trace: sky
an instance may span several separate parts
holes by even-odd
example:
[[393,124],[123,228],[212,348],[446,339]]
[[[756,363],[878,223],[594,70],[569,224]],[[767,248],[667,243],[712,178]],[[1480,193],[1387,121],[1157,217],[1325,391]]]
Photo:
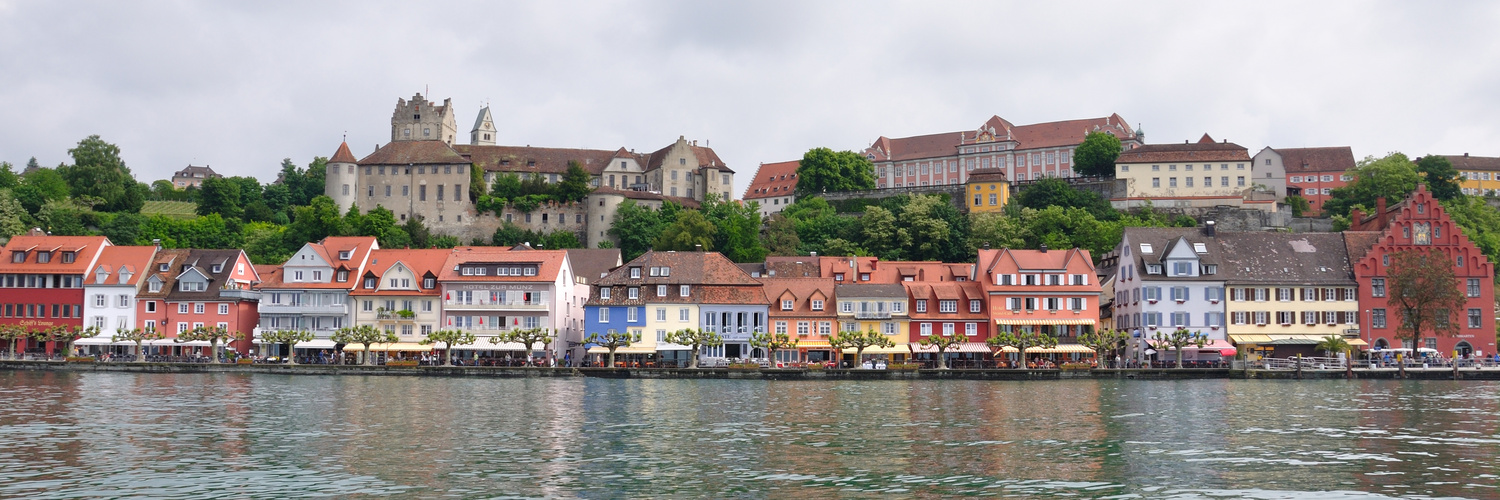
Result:
[[0,118],[0,160],[22,165],[33,156],[45,167],[71,161],[66,151],[91,134],[116,145],[139,180],[149,183],[187,165],[210,165],[219,173],[273,180],[283,157],[305,165],[317,156],[331,156],[345,137],[358,158],[388,141],[395,101],[421,93],[437,101],[452,98],[462,144],[481,106],[491,105],[500,144],[653,151],[684,137],[712,147],[736,173],[736,187],[742,194],[758,164],[798,159],[810,147],[862,151],[877,138],[973,130],[994,114],[1019,125],[1120,114],[1155,143],[1195,140],[1204,133],[1257,151],[1264,147],[1352,146],[1356,157],[1389,153],[1500,155],[1500,2],[1083,2],[774,2],[496,2],[157,2],[0,0],[0,91],[10,103]]

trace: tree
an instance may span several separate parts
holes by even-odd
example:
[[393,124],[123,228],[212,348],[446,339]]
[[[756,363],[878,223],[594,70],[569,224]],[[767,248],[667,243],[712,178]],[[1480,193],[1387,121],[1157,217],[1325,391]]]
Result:
[[411,242],[410,238],[403,228],[397,225],[394,214],[382,206],[378,205],[373,209],[359,217],[351,225],[355,235],[362,236],[373,236],[377,238],[381,248],[401,248],[410,246]]
[[908,244],[906,257],[913,260],[943,260],[944,250],[954,243],[950,240],[954,229],[948,220],[939,216],[940,207],[948,204],[939,197],[929,195],[913,196],[899,216],[901,227],[898,231],[901,241]]
[[1080,344],[1094,350],[1098,360],[1108,359],[1109,355],[1119,349],[1128,337],[1127,331],[1112,329],[1103,329],[1082,333],[1078,339]]
[[0,239],[7,239],[11,236],[25,233],[27,229],[26,219],[28,215],[24,208],[14,195],[10,189],[0,188]]
[[1074,188],[1063,179],[1048,177],[1022,189],[1013,197],[1012,204],[1018,208],[1033,208],[1039,210],[1054,206],[1065,208],[1079,208],[1089,211],[1095,218],[1103,220],[1113,220],[1118,218],[1118,214],[1101,195],[1093,192]]
[[256,222],[245,225],[242,230],[244,237],[243,249],[254,264],[283,264],[294,252],[288,249],[284,237],[285,227],[271,223]]
[[1074,171],[1079,176],[1113,177],[1115,173],[1114,164],[1122,150],[1121,141],[1114,135],[1102,132],[1089,132],[1073,153]]
[[1154,334],[1153,339],[1158,350],[1164,347],[1169,347],[1175,351],[1176,367],[1182,369],[1183,349],[1189,346],[1203,347],[1207,342],[1207,337],[1201,333],[1191,332],[1184,328],[1179,328],[1169,333],[1159,330]]
[[902,259],[902,250],[910,244],[911,234],[898,229],[895,215],[888,209],[875,205],[865,207],[863,216],[859,218],[860,231],[863,237],[864,249],[883,260],[897,261]]
[[554,338],[550,329],[537,327],[526,329],[513,329],[491,339],[491,343],[498,344],[508,342],[519,343],[526,349],[528,364],[533,364],[534,359],[533,355],[539,343],[542,350],[546,350],[547,345],[551,344]]
[[340,236],[351,234],[352,229],[339,213],[337,205],[328,196],[317,196],[311,200],[310,205],[295,208],[293,220],[286,230],[286,241],[288,248],[300,248],[304,243],[320,241],[329,236]]
[[1291,208],[1293,218],[1294,217],[1303,217],[1306,212],[1310,211],[1310,202],[1301,196],[1297,195],[1292,195],[1285,198],[1283,202]]
[[775,363],[775,353],[780,350],[795,349],[798,343],[798,339],[786,333],[758,332],[751,335],[749,344],[753,347],[762,349],[766,351],[766,358]]
[[570,230],[559,229],[548,234],[542,238],[543,248],[553,250],[571,249],[584,247],[583,243],[579,240],[576,233]]
[[1323,352],[1332,358],[1336,353],[1346,353],[1346,358],[1353,347],[1342,337],[1337,335],[1330,335],[1318,341],[1320,342],[1315,346],[1315,350]]
[[850,241],[840,238],[833,238],[823,242],[822,247],[823,251],[822,255],[829,256],[839,256],[843,257],[852,256],[868,256],[869,252]]
[[855,361],[857,367],[862,363],[862,354],[865,349],[871,347],[889,348],[895,344],[886,336],[871,328],[865,331],[840,331],[829,338],[830,347],[839,352],[851,348],[855,349]]
[[602,335],[595,333],[591,333],[584,341],[585,344],[594,344],[601,347],[605,347],[608,351],[608,362],[607,366],[611,368],[615,367],[615,353],[618,348],[623,347],[627,347],[636,342],[640,342],[640,336],[626,332],[610,331]]
[[560,183],[555,187],[557,197],[563,201],[574,202],[581,201],[592,192],[592,175],[577,162],[570,160],[566,171],[562,177]]
[[13,169],[13,165],[7,162],[0,161],[0,189],[12,189],[19,185],[20,181],[20,177]]
[[57,170],[46,168],[39,168],[23,175],[21,184],[14,190],[18,199],[26,210],[30,213],[37,213],[46,202],[56,200],[65,200],[70,196],[70,192],[68,183]]
[[141,189],[131,172],[119,155],[120,149],[116,146],[101,140],[98,135],[92,135],[79,142],[76,147],[67,151],[74,160],[74,165],[61,165],[57,171],[68,185],[73,196],[94,196],[104,200],[102,210],[113,212],[139,212],[149,188]]
[[717,332],[688,328],[667,333],[664,339],[667,343],[689,346],[690,350],[689,368],[697,368],[699,353],[702,347],[715,347],[723,345],[722,337]]
[[1429,155],[1419,159],[1415,164],[1416,171],[1423,176],[1427,188],[1436,199],[1443,201],[1451,200],[1462,196],[1461,184],[1462,179],[1458,171],[1446,157],[1437,155]]
[[969,237],[969,247],[974,248],[1026,248],[1025,233],[1018,220],[1000,213],[992,212],[970,213],[970,221],[971,231]]
[[33,332],[33,336],[40,341],[57,343],[61,349],[58,349],[66,356],[75,356],[73,346],[75,341],[80,338],[97,336],[99,332],[99,328],[91,326],[86,328],[73,326],[58,325],[46,329]]
[[618,206],[608,233],[618,241],[623,259],[628,262],[650,250],[655,239],[670,221],[663,222],[661,211],[638,205],[634,200],[626,200]]
[[1026,359],[1025,355],[1028,348],[1034,347],[1041,348],[1054,348],[1057,344],[1057,338],[1049,333],[1022,328],[1012,331],[999,331],[986,340],[986,344],[995,351],[995,356],[999,357],[1006,347],[1014,348],[1017,352],[1018,359],[1015,369],[1026,368]]
[[1452,261],[1442,253],[1414,250],[1406,250],[1393,254],[1387,276],[1389,297],[1389,303],[1396,308],[1396,316],[1400,319],[1397,330],[1397,337],[1410,341],[1414,347],[1421,348],[1424,332],[1431,331],[1436,337],[1456,334],[1459,323],[1456,319],[1466,304],[1465,291],[1459,287],[1459,280],[1454,273]]
[[431,244],[431,233],[422,221],[420,217],[414,215],[406,219],[402,226],[403,231],[407,233],[413,248],[429,248]]
[[965,334],[960,333],[956,333],[950,336],[942,335],[930,335],[921,339],[918,343],[923,346],[936,348],[937,352],[937,367],[944,370],[948,369],[944,354],[947,349],[961,345],[969,340]]
[[86,226],[85,219],[91,217],[93,212],[68,201],[52,200],[43,205],[36,215],[37,220],[48,233],[61,236],[77,236],[91,234]]
[[674,222],[666,226],[653,244],[653,248],[658,251],[714,251],[713,238],[717,230],[701,213],[695,210],[684,210],[677,217]]
[[347,327],[339,329],[330,339],[334,342],[340,344],[359,344],[363,345],[361,364],[368,365],[373,364],[373,356],[369,355],[371,345],[377,343],[394,343],[400,341],[395,333],[386,331],[371,325],[360,325],[355,327]]
[[762,224],[758,204],[754,202],[746,203],[721,200],[719,195],[709,193],[700,211],[715,228],[712,248],[717,249],[734,262],[763,262],[767,252],[760,238]]
[[523,196],[522,185],[520,177],[514,173],[500,173],[495,180],[490,195],[496,198],[509,199],[517,198]]
[[164,334],[152,328],[145,329],[135,328],[124,331],[120,331],[111,337],[111,343],[116,342],[127,341],[135,344],[136,362],[144,362],[145,358],[143,347],[144,342],[159,340],[164,338]]
[[424,345],[433,345],[439,342],[445,343],[443,359],[443,366],[451,365],[451,356],[452,352],[457,346],[464,345],[470,345],[474,343],[477,338],[470,332],[462,330],[452,329],[454,330],[440,330],[429,333],[420,343]]
[[314,338],[314,334],[306,330],[275,330],[261,333],[262,341],[269,344],[287,344],[289,353],[288,357],[290,364],[294,365],[298,364],[296,360],[295,345],[299,343],[312,341]]
[[212,363],[219,363],[220,343],[226,343],[243,338],[244,333],[231,331],[224,327],[214,326],[203,326],[192,329],[177,336],[174,341],[178,342],[207,341],[210,345],[209,356]]
[[1442,203],[1445,212],[1461,229],[1463,234],[1471,240],[1491,262],[1500,261],[1500,211],[1489,205],[1483,197],[1473,196],[1462,196]]
[[781,256],[790,256],[799,255],[800,242],[793,221],[781,213],[775,213],[767,221],[763,235],[763,240],[770,255]]
[[201,188],[200,199],[195,212],[200,215],[218,214],[226,218],[240,218],[243,214],[241,202],[241,187],[239,183],[225,178],[210,177],[203,180]]
[[1347,216],[1355,206],[1365,207],[1367,213],[1376,207],[1377,199],[1382,197],[1388,200],[1401,200],[1414,190],[1421,179],[1415,166],[1406,155],[1396,152],[1379,159],[1369,156],[1358,162],[1351,172],[1354,179],[1344,186],[1333,189],[1330,199],[1323,204],[1323,213]]
[[874,167],[871,161],[862,155],[851,151],[835,152],[828,148],[814,148],[805,153],[797,169],[797,184],[795,192],[797,197],[801,198],[826,192],[835,192],[873,189],[875,185]]
[[12,360],[17,360],[21,359],[18,349],[19,342],[24,339],[28,339],[32,337],[32,332],[19,325],[8,324],[4,325],[0,325],[0,341],[8,342],[9,346],[9,352]]

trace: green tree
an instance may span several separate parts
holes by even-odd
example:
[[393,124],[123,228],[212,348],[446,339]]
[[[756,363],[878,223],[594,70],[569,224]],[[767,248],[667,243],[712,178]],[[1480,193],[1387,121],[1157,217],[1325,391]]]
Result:
[[413,248],[430,248],[431,242],[431,234],[419,216],[414,215],[406,219],[402,226],[403,231],[407,233]]
[[469,201],[476,201],[481,196],[486,194],[486,183],[484,179],[484,174],[482,169],[475,165],[471,164],[466,167],[470,173],[469,194]]
[[1424,182],[1434,198],[1444,201],[1454,199],[1462,196],[1461,184],[1463,180],[1457,170],[1446,157],[1437,155],[1428,155],[1416,161],[1415,166],[1416,171],[1423,176]]
[[1004,214],[995,212],[970,213],[971,233],[969,237],[969,247],[976,248],[983,248],[987,245],[991,248],[1026,248],[1026,233],[1017,220]]
[[952,227],[947,220],[938,216],[937,212],[945,202],[937,196],[924,195],[913,197],[902,212],[899,218],[901,227],[898,231],[902,243],[909,242],[905,255],[912,260],[942,260],[944,247],[951,244]]
[[270,184],[265,187],[263,193],[263,200],[269,208],[275,211],[285,213],[292,205],[293,197],[288,187],[284,184]]
[[200,199],[196,211],[198,215],[218,214],[225,218],[240,218],[244,214],[241,204],[241,187],[239,183],[226,178],[209,177],[203,180],[201,188]]
[[1114,353],[1124,346],[1124,342],[1128,339],[1128,333],[1122,330],[1110,329],[1102,329],[1083,333],[1078,338],[1079,344],[1088,347],[1094,351],[1101,365]]
[[689,368],[697,369],[700,350],[704,347],[715,347],[723,345],[722,337],[717,332],[698,329],[686,328],[667,333],[664,339],[666,343],[689,346],[690,350]]
[[939,335],[930,335],[921,339],[918,343],[923,346],[928,347],[934,347],[937,351],[937,368],[944,370],[948,369],[944,355],[946,350],[960,345],[969,341],[967,336],[961,333],[955,333],[951,336]]
[[560,229],[547,234],[544,238],[540,238],[544,248],[554,250],[583,248],[583,244],[573,231]]
[[752,347],[764,350],[767,359],[774,363],[776,359],[775,353],[780,350],[795,349],[798,343],[798,339],[786,333],[757,332],[751,335],[749,343]]
[[80,338],[97,336],[99,332],[99,328],[91,326],[86,328],[74,326],[57,325],[44,330],[34,332],[34,338],[44,342],[54,342],[59,347],[58,351],[67,356],[75,356],[74,343]]
[[295,216],[286,231],[286,240],[291,248],[299,248],[303,243],[320,241],[329,236],[340,236],[351,234],[352,230],[344,219],[339,213],[337,205],[328,196],[318,196],[313,198],[308,206],[298,207],[294,209]]
[[545,350],[553,342],[554,337],[550,329],[536,327],[538,328],[513,329],[492,338],[491,342],[495,344],[510,342],[521,344],[526,351],[528,364],[534,364],[534,353],[540,344],[540,350]]
[[378,204],[374,209],[360,217],[357,222],[357,227],[353,227],[357,236],[375,236],[382,248],[403,248],[411,245],[410,237],[403,228],[397,225],[394,214]]
[[556,188],[556,192],[559,200],[572,202],[581,201],[592,192],[592,175],[576,161],[569,161],[567,170]]
[[1017,209],[1024,208],[1043,209],[1054,206],[1065,208],[1080,208],[1088,211],[1096,218],[1102,220],[1115,220],[1119,215],[1101,195],[1093,192],[1074,188],[1063,179],[1049,177],[1038,181],[1017,192],[1011,203]]
[[284,240],[285,226],[260,222],[246,224],[243,229],[244,239],[244,249],[253,263],[269,265],[284,263],[294,252],[287,250],[288,242]]
[[38,212],[36,218],[49,234],[61,236],[77,236],[90,234],[85,221],[92,216],[92,211],[67,201],[55,200],[47,202]]
[[702,208],[701,212],[715,228],[712,248],[718,249],[734,262],[762,262],[768,252],[763,245],[760,236],[762,226],[758,203],[743,203],[728,201],[722,201],[718,195],[708,194]]
[[493,197],[505,199],[511,199],[520,197],[524,195],[522,188],[522,182],[519,176],[514,173],[501,173],[496,178],[490,193]]
[[615,368],[615,354],[618,348],[623,347],[628,347],[633,344],[641,341],[640,336],[626,332],[610,331],[604,334],[592,333],[584,340],[584,344],[593,344],[597,346],[606,348],[608,351],[608,362],[607,367]]
[[820,255],[845,257],[854,256],[869,256],[870,253],[853,242],[840,238],[832,238],[824,242],[822,247],[824,252]]
[[828,148],[815,148],[805,153],[797,169],[798,180],[795,192],[797,197],[801,198],[825,192],[834,192],[873,189],[875,185],[874,167],[870,160],[860,154],[850,151],[835,152]]
[[866,206],[863,217],[859,219],[860,230],[863,237],[864,249],[883,260],[897,261],[902,259],[902,252],[904,248],[911,244],[911,233],[898,229],[896,217],[890,210],[876,205]]
[[794,222],[783,214],[777,212],[767,219],[763,237],[768,254],[778,256],[788,256],[799,255],[800,240],[797,234]]
[[26,221],[28,215],[24,208],[14,195],[10,189],[0,188],[0,241],[15,235],[24,234],[28,228]]
[[0,189],[12,189],[16,187],[20,184],[20,177],[13,169],[13,165],[7,162],[0,161]]
[[22,326],[11,324],[0,325],[0,341],[8,342],[10,359],[15,360],[21,359],[18,345],[20,341],[32,338],[32,333]]
[[28,212],[34,214],[39,212],[42,206],[49,201],[60,200],[66,200],[70,195],[68,182],[56,170],[47,168],[39,168],[23,175],[21,184],[14,191],[19,201]]
[[212,326],[203,326],[189,330],[178,335],[173,341],[177,342],[206,341],[210,343],[209,356],[212,363],[219,364],[220,344],[242,339],[245,335],[240,332],[231,331],[224,327]]
[[1027,328],[1023,328],[1010,331],[1003,330],[996,333],[986,340],[986,344],[995,351],[995,357],[999,358],[1005,347],[1016,349],[1018,360],[1014,368],[1019,369],[1026,368],[1026,350],[1031,347],[1042,348],[1052,348],[1057,346],[1057,338],[1050,334],[1039,330],[1033,331]]
[[358,325],[360,326],[340,328],[330,339],[337,344],[359,344],[363,346],[360,364],[373,365],[373,356],[369,355],[371,345],[377,343],[394,343],[399,341],[399,337],[395,334],[370,325]]
[[1183,352],[1186,347],[1193,346],[1202,347],[1207,344],[1206,336],[1198,332],[1191,332],[1184,328],[1179,328],[1169,333],[1161,330],[1155,332],[1153,339],[1158,350],[1169,347],[1175,352],[1176,368],[1182,368]]
[[515,224],[507,221],[500,226],[492,236],[492,243],[497,246],[513,246],[524,242],[531,241],[531,237],[535,235],[531,231],[521,228]]
[[467,331],[453,329],[451,330],[440,330],[429,333],[420,343],[426,345],[433,345],[440,342],[444,344],[443,365],[447,366],[451,365],[451,352],[459,346],[469,346],[475,343],[476,337],[471,333]]
[[1075,150],[1073,156],[1075,173],[1082,176],[1113,177],[1115,173],[1114,164],[1122,150],[1121,140],[1111,134],[1100,132],[1090,132]]
[[1315,350],[1324,352],[1329,357],[1334,357],[1336,353],[1345,353],[1347,359],[1353,347],[1342,337],[1337,335],[1330,335],[1321,339],[1315,347]]
[[315,157],[301,173],[303,178],[302,182],[303,198],[309,201],[316,197],[324,195],[326,183],[326,170],[327,158],[323,157]]
[[713,251],[713,238],[717,230],[701,213],[695,210],[684,210],[677,216],[676,220],[665,228],[660,234],[653,245],[654,249],[660,251]]
[[889,348],[895,344],[887,337],[872,328],[865,331],[840,331],[829,338],[830,346],[836,351],[841,352],[846,349],[855,349],[855,363],[858,367],[862,362],[862,355],[864,350],[871,347]]
[[1500,262],[1500,211],[1489,205],[1483,197],[1473,196],[1461,196],[1442,203],[1446,213],[1460,228],[1463,234],[1471,240],[1491,262]]
[[[663,221],[661,211],[641,206],[632,200],[626,200],[618,206],[608,233],[618,241],[622,256],[627,262],[650,250],[655,239],[671,221]],[[671,203],[667,202],[664,207]]]
[[1297,195],[1292,195],[1285,198],[1283,202],[1288,205],[1291,209],[1293,217],[1303,217],[1306,212],[1310,211],[1310,202],[1301,196]]
[[1376,205],[1377,199],[1383,197],[1393,203],[1404,198],[1415,189],[1421,178],[1415,166],[1406,155],[1396,152],[1379,159],[1369,156],[1358,162],[1351,173],[1354,179],[1344,186],[1333,189],[1331,198],[1324,203],[1323,210],[1325,214],[1348,216],[1351,209],[1357,206],[1372,210]]
[[289,354],[287,358],[291,365],[297,365],[295,347],[299,343],[312,341],[314,338],[314,334],[306,330],[274,330],[261,333],[262,341],[269,344],[287,344]]
[[1413,346],[1421,348],[1425,331],[1437,336],[1449,336],[1457,332],[1459,324],[1458,319],[1466,304],[1465,291],[1459,287],[1460,282],[1453,269],[1453,261],[1443,253],[1411,250],[1394,253],[1387,275],[1389,303],[1396,308],[1396,316],[1400,319],[1397,330],[1397,336],[1405,340],[1410,340]]
[[113,212],[138,212],[144,202],[146,191],[139,188],[131,172],[119,155],[119,147],[104,141],[97,135],[92,135],[79,142],[76,147],[68,151],[74,161],[73,165],[60,166],[58,172],[68,185],[73,196],[92,196],[105,200],[101,210]]

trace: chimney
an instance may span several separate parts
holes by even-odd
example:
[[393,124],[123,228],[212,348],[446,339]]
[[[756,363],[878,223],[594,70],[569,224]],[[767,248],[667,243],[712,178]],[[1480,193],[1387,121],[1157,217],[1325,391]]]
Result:
[[702,252],[703,251],[702,246],[701,244],[695,244],[695,251],[700,252]]
[[1387,209],[1385,197],[1378,197],[1376,201],[1376,215],[1378,218],[1378,230],[1384,230],[1387,223],[1387,217],[1386,213]]
[[1360,230],[1359,224],[1362,219],[1364,215],[1360,209],[1356,207],[1351,210],[1350,219],[1350,230]]
[[983,245],[983,249],[987,250],[990,249],[990,244],[987,240]]
[[1216,237],[1216,221],[1210,220],[1205,222],[1205,232],[1206,236],[1211,237]]
[[1041,244],[1039,249],[1041,253],[1045,253],[1049,250],[1048,249],[1047,245],[1043,244]]
[[1466,158],[1469,157],[1469,153],[1467,152],[1465,152],[1463,156]]
[[816,258],[817,256],[817,252],[815,251],[811,252],[810,253],[811,257]]
[[162,247],[161,246],[161,239],[157,238],[159,239],[153,239],[152,242],[158,252]]

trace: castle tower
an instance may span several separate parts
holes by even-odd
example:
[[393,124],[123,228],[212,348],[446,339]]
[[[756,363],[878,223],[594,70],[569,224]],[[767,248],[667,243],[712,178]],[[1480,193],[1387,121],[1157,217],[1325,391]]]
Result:
[[407,141],[441,140],[453,146],[456,135],[456,123],[452,111],[451,99],[445,99],[441,106],[435,105],[418,93],[410,101],[399,99],[392,118],[392,142]]
[[332,157],[328,161],[325,172],[325,194],[334,200],[341,213],[347,210],[358,196],[359,188],[357,162],[346,142],[343,142]]
[[471,145],[491,146],[495,145],[496,135],[496,131],[491,114],[489,106],[487,106],[480,110],[471,133]]

